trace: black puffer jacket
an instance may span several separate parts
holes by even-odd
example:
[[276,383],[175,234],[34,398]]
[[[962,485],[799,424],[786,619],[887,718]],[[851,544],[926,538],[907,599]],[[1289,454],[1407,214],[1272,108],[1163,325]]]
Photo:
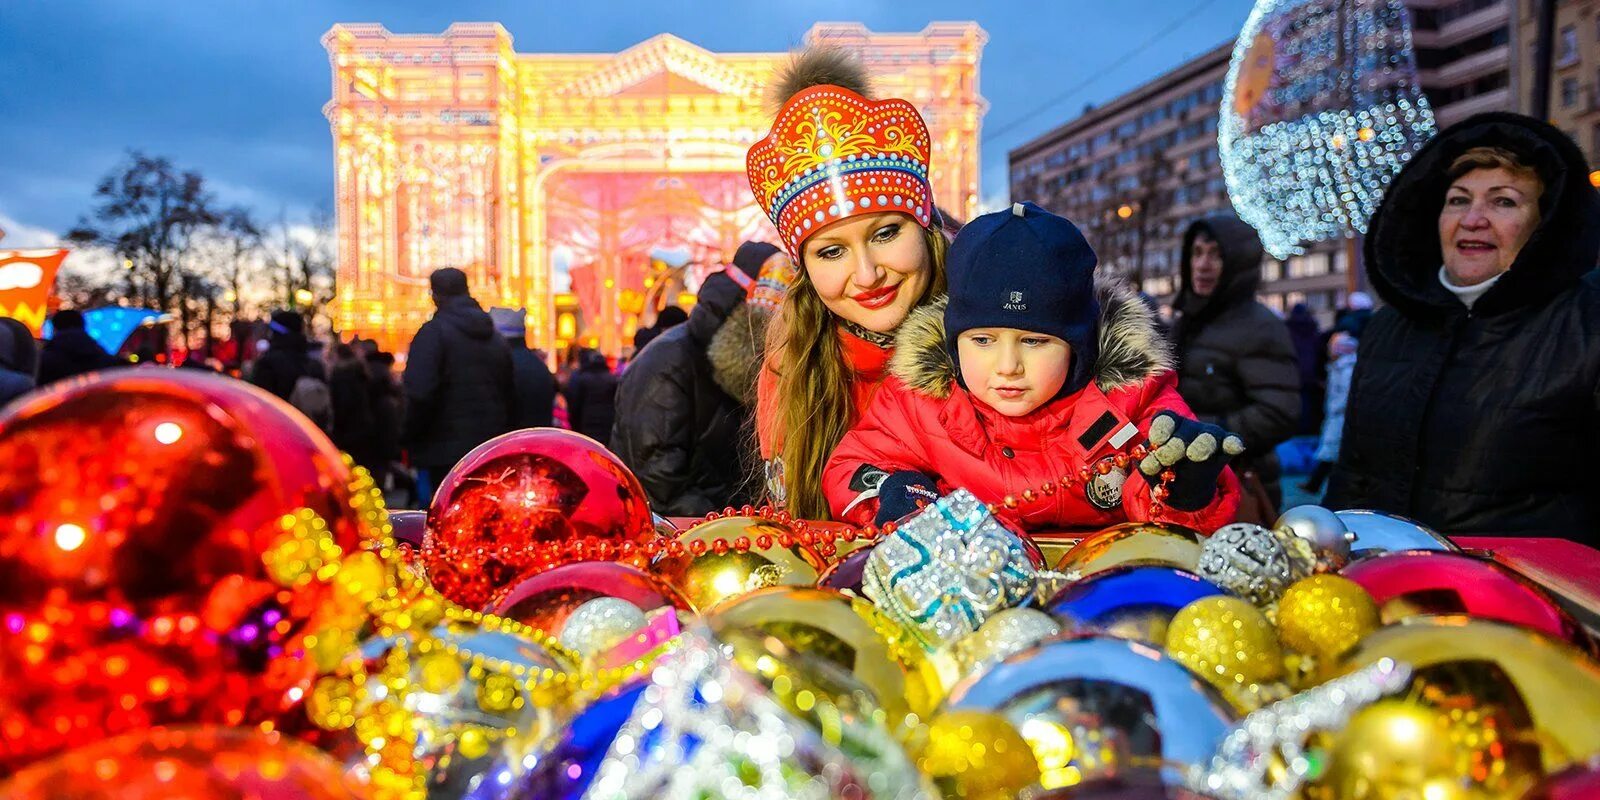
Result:
[[495,330],[491,317],[469,295],[439,297],[437,313],[420,328],[410,348],[403,380],[406,396],[406,440],[414,463],[425,468],[448,468],[480,443],[510,430],[514,388],[510,348]]
[[687,322],[662,332],[638,355],[621,380],[616,401],[627,412],[617,418],[610,447],[640,479],[656,512],[667,516],[699,516],[729,506],[738,506],[755,500],[753,439],[748,429],[763,338],[762,313],[743,303],[744,293],[731,279],[715,274],[708,279]]
[[[1173,304],[1178,313],[1173,332],[1179,361],[1179,393],[1202,421],[1217,424],[1241,437],[1248,451],[1233,463],[1237,471],[1254,470],[1277,501],[1279,467],[1274,448],[1296,432],[1301,410],[1300,380],[1294,347],[1285,323],[1254,298],[1261,279],[1262,244],[1255,231],[1232,215],[1218,215],[1193,222],[1183,236],[1181,267],[1182,287]],[[1194,294],[1191,287],[1191,244],[1201,230],[1219,243],[1223,262],[1222,274],[1214,291],[1206,298]]]
[[537,353],[528,348],[524,339],[518,337],[507,340],[511,349],[515,390],[515,400],[512,416],[512,427],[516,429],[536,427],[549,427],[553,425],[553,408],[556,391],[556,379]]
[[618,380],[602,354],[596,351],[587,351],[582,357],[580,369],[571,375],[562,391],[568,410],[568,419],[571,429],[590,437],[607,446],[617,414],[616,399]]
[[267,350],[255,361],[250,370],[249,381],[287,402],[299,378],[308,375],[322,377],[321,365],[308,357],[308,341],[303,334],[295,332],[272,335]]
[[[1600,247],[1600,197],[1588,181],[1588,167],[1578,147],[1556,128],[1519,114],[1495,113],[1472,117],[1440,133],[1398,174],[1373,219],[1365,251],[1369,279],[1386,303],[1363,331],[1349,400],[1340,461],[1326,503],[1333,508],[1372,508],[1407,516],[1449,534],[1562,536],[1600,545],[1600,499],[1588,464],[1600,441],[1600,280],[1594,270]],[[1491,145],[1510,150],[1540,173],[1545,187],[1540,202],[1542,222],[1509,269],[1469,310],[1440,284],[1441,246],[1435,231],[1448,184],[1447,166],[1469,147]]]

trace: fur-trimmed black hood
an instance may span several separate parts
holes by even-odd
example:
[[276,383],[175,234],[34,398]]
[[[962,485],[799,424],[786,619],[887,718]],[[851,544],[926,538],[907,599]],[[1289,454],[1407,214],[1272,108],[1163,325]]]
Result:
[[759,371],[763,362],[767,332],[773,312],[746,302],[741,304],[731,312],[712,338],[707,350],[707,356],[713,368],[713,377],[720,388],[748,408],[755,408]]
[[[1095,286],[1100,312],[1097,325],[1099,351],[1093,371],[1093,381],[1104,392],[1140,382],[1174,368],[1171,346],[1161,332],[1153,310],[1132,291],[1113,279],[1097,275]],[[890,361],[890,372],[913,391],[937,398],[948,397],[956,380],[956,367],[946,348],[944,313],[947,298],[940,298],[914,309],[897,331],[894,353]]]

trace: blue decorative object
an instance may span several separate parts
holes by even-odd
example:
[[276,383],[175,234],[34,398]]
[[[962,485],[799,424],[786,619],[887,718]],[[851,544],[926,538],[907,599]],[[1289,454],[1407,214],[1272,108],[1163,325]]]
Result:
[[1152,776],[1170,785],[1180,785],[1187,766],[1208,764],[1235,719],[1215,690],[1155,647],[1100,635],[1050,640],[1012,656],[978,676],[954,686],[945,707],[989,711],[1005,716],[1031,745],[1040,764],[1044,788],[1049,789],[1116,778],[1130,781]]
[[[90,336],[108,352],[114,354],[118,352],[134,330],[161,318],[163,314],[157,311],[112,306],[94,309],[84,312],[85,327]],[[41,338],[47,340],[53,339],[53,324],[47,320],[42,327]]]
[[1224,594],[1222,588],[1187,571],[1163,566],[1127,566],[1091,575],[1061,591],[1045,606],[1048,613],[1078,630],[1102,632],[1119,637],[1163,645],[1167,623],[1183,607],[1200,598]]
[[973,632],[993,613],[1023,603],[1032,593],[1037,571],[1020,537],[1000,524],[983,504],[967,490],[957,489],[898,526],[893,534],[877,544],[868,558],[862,590],[882,610],[905,625],[926,646],[932,648]]
[[1459,552],[1459,547],[1446,538],[1421,524],[1400,516],[1372,510],[1346,510],[1337,512],[1338,517],[1355,537],[1350,546],[1351,559],[1387,552],[1396,552],[1408,550],[1431,550]]

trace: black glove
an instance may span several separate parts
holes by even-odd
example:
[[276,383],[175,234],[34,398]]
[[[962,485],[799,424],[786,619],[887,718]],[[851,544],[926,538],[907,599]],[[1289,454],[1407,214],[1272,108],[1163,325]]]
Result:
[[1140,462],[1139,471],[1152,486],[1158,485],[1162,471],[1170,470],[1174,474],[1165,503],[1172,508],[1185,511],[1194,511],[1205,507],[1214,497],[1218,478],[1233,457],[1245,451],[1241,438],[1218,426],[1183,417],[1169,411],[1163,411],[1156,415],[1150,426],[1149,455]]
[[934,478],[921,472],[907,470],[894,472],[883,480],[878,489],[879,507],[873,523],[880,527],[888,522],[897,521],[937,501],[939,497]]

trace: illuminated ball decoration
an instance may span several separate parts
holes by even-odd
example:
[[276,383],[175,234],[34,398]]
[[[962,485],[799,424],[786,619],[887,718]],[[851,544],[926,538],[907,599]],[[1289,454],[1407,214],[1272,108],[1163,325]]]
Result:
[[1401,0],[1353,4],[1326,3],[1315,0],[1258,0],[1238,37],[1225,81],[1218,126],[1218,145],[1230,197],[1242,220],[1257,229],[1267,250],[1280,259],[1304,251],[1304,244],[1363,233],[1391,178],[1436,131],[1432,110],[1420,87],[1412,51],[1409,13]]
[[349,599],[364,571],[355,568],[333,581],[338,564],[377,558],[361,546],[386,532],[382,508],[329,441],[286,404],[243,382],[196,372],[117,370],[31,396],[0,414],[0,677],[0,772],[124,732],[170,724],[215,724],[310,732],[302,704],[316,670],[304,644],[308,633],[358,625],[362,605]]
[[[508,433],[484,443],[464,457],[446,476],[431,503],[422,560],[429,582],[447,598],[468,608],[482,608],[518,581],[564,561],[627,559],[637,546],[656,536],[646,496],[636,477],[606,447],[580,434],[553,428],[532,428]],[[550,545],[569,545],[572,549],[559,551]]]

